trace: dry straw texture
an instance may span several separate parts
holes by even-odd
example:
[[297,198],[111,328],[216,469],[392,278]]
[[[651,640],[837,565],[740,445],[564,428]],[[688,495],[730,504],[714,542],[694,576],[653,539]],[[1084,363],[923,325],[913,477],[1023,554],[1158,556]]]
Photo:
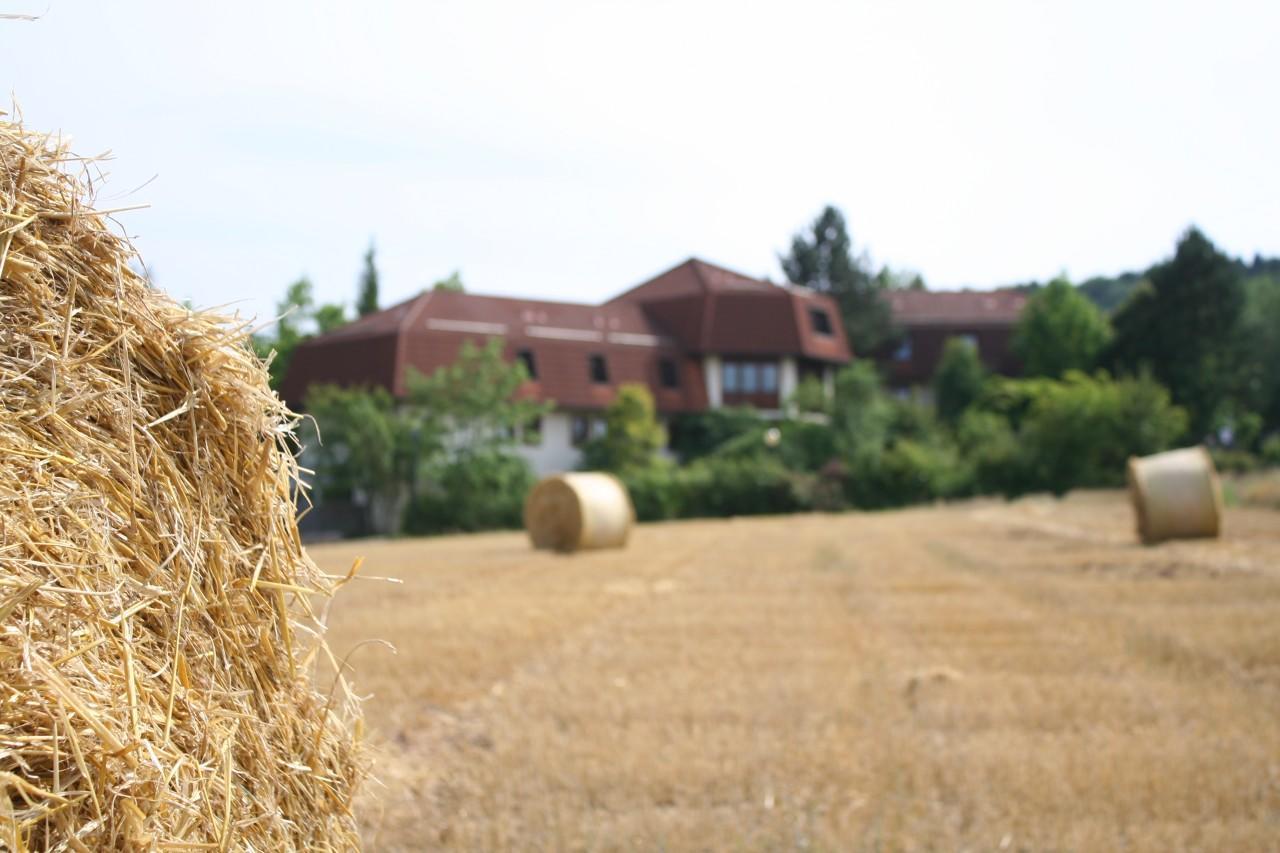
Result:
[[88,163],[0,118],[0,576],[0,850],[206,849],[239,850],[348,849],[358,846],[349,805],[360,774],[357,707],[344,681],[314,687],[309,671],[329,655],[307,592],[331,592],[336,583],[318,571],[300,546],[295,519],[296,464],[288,451],[294,419],[268,388],[264,369],[247,347],[244,328],[181,308],[130,270],[131,249],[89,205]]

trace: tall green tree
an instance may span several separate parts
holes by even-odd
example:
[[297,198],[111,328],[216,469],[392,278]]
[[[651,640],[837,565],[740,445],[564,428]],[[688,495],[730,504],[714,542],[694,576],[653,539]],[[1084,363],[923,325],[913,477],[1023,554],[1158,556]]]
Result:
[[307,276],[302,276],[287,287],[284,297],[276,306],[277,320],[273,333],[255,335],[252,342],[255,352],[264,360],[269,359],[269,381],[273,389],[278,389],[288,371],[294,352],[299,344],[317,332],[323,334],[346,323],[345,309],[341,305],[331,304],[315,305],[312,283]]
[[1146,366],[1169,390],[1174,401],[1189,413],[1191,435],[1197,439],[1210,433],[1233,393],[1237,351],[1233,344],[1239,328],[1245,296],[1239,268],[1194,226],[1182,235],[1172,258],[1150,269],[1145,283],[1137,288],[1113,318],[1114,337],[1106,355],[1106,362],[1119,371],[1134,372]]
[[976,346],[970,341],[963,338],[954,337],[947,340],[933,379],[933,387],[938,417],[948,423],[955,423],[959,418],[982,394],[987,376],[986,370],[981,361]]
[[278,318],[273,336],[261,336],[255,340],[255,346],[262,357],[271,359],[268,366],[270,385],[277,389],[287,372],[295,349],[305,336],[303,331],[310,316],[314,303],[312,283],[308,277],[302,276],[287,287],[284,297],[277,303],[276,310]]
[[646,385],[638,383],[628,383],[620,386],[617,395],[605,411],[606,433],[584,447],[584,462],[587,468],[598,468],[618,472],[629,472],[649,467],[657,461],[657,454],[666,442],[666,432],[657,420],[653,396]]
[[778,259],[790,281],[829,295],[838,303],[851,346],[856,353],[871,353],[893,337],[892,315],[883,293],[893,276],[876,277],[870,272],[866,258],[855,254],[844,216],[836,207],[827,206],[809,228],[793,237],[790,253]]
[[461,277],[460,271],[454,270],[450,275],[437,281],[433,284],[431,289],[440,291],[459,292],[465,292],[465,287]]
[[375,246],[371,243],[363,258],[363,268],[360,276],[356,304],[357,315],[362,318],[379,310],[379,276],[375,261]]
[[1058,378],[1070,370],[1091,370],[1110,336],[1110,329],[1106,319],[1094,303],[1081,293],[1064,278],[1057,278],[1030,297],[1014,331],[1013,350],[1021,360],[1026,375]]
[[1271,432],[1280,428],[1280,325],[1280,276],[1254,275],[1245,282],[1246,299],[1241,319],[1240,331],[1236,338],[1237,394],[1242,408],[1261,416],[1264,429]]

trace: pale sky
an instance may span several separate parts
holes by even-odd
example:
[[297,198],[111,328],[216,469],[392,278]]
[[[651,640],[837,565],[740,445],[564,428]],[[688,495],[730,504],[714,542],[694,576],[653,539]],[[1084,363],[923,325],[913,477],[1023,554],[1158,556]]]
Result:
[[114,152],[100,205],[151,204],[151,209],[120,215],[162,288],[201,307],[234,303],[243,314],[266,318],[287,284],[305,272],[323,301],[353,301],[363,250],[375,240],[387,305],[458,269],[472,292],[600,301],[694,254],[751,274],[782,278],[776,257],[827,202],[844,209],[856,244],[877,264],[920,271],[932,287],[992,286],[1065,272],[1075,279],[1145,266],[1170,253],[1177,234],[1193,221],[1234,255],[1280,254],[1280,3],[1136,2],[665,3],[117,2],[0,0],[0,12],[43,14],[36,23],[0,21],[0,68],[31,129],[64,131],[82,154]]

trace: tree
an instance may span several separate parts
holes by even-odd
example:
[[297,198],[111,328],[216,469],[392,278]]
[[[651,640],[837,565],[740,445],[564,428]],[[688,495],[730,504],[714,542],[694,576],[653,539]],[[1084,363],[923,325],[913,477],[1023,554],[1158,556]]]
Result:
[[620,385],[617,395],[605,411],[606,433],[588,444],[584,449],[584,462],[587,468],[598,468],[618,472],[628,472],[650,467],[657,459],[657,454],[666,442],[665,430],[656,418],[654,400],[647,386],[636,382]]
[[284,297],[277,305],[277,323],[274,337],[263,339],[258,348],[275,353],[268,367],[271,387],[278,388],[287,372],[294,350],[304,338],[302,330],[313,306],[313,287],[309,277],[303,276],[288,286]]
[[379,291],[379,277],[375,262],[375,248],[371,242],[363,258],[363,269],[360,277],[356,305],[357,316],[363,317],[378,311]]
[[[315,452],[320,497],[350,494],[364,496],[369,528],[383,534],[396,534],[411,503],[415,530],[468,529],[499,519],[510,520],[511,493],[496,497],[490,487],[499,480],[514,489],[528,480],[527,464],[509,451],[517,430],[549,409],[549,405],[519,397],[518,390],[527,377],[522,364],[503,361],[501,339],[492,339],[482,348],[465,342],[455,362],[427,376],[409,371],[406,398],[396,401],[386,389],[313,386],[306,399],[307,411],[313,416],[323,442]],[[492,512],[477,504],[495,502]]]
[[1014,331],[1013,350],[1023,362],[1025,375],[1058,378],[1069,370],[1091,370],[1111,334],[1106,319],[1095,305],[1064,278],[1057,278],[1029,298]]
[[948,423],[955,423],[963,412],[981,396],[986,379],[986,371],[980,360],[976,346],[970,341],[963,338],[954,337],[947,340],[933,380],[936,407],[939,418]]
[[1146,283],[1139,285],[1113,318],[1114,337],[1104,361],[1119,371],[1134,372],[1145,366],[1169,389],[1174,401],[1188,410],[1191,435],[1197,439],[1209,433],[1233,391],[1237,349],[1232,345],[1237,334],[1245,298],[1239,268],[1194,226],[1181,236],[1173,258],[1150,269]]
[[455,270],[448,276],[435,282],[431,289],[440,291],[459,292],[464,292],[465,288],[459,271]]
[[407,404],[421,411],[422,417],[436,422],[451,435],[450,444],[455,453],[474,453],[508,445],[517,433],[550,410],[550,404],[520,397],[518,391],[529,377],[522,363],[503,360],[503,340],[491,337],[482,347],[465,340],[454,363],[439,368],[427,377],[410,369],[407,379]]
[[313,286],[308,276],[303,276],[289,285],[283,298],[276,306],[277,318],[273,335],[255,335],[252,342],[255,352],[264,360],[271,359],[268,367],[270,386],[277,390],[287,373],[295,348],[303,341],[312,336],[311,330],[315,329],[322,334],[346,323],[345,310],[341,305],[327,304],[316,307],[314,303]]
[[412,491],[416,467],[414,460],[436,436],[426,436],[413,413],[400,408],[387,390],[382,388],[345,388],[320,384],[308,390],[306,408],[317,426],[320,440],[315,450],[320,499],[336,494],[363,494],[367,528],[374,532],[389,535],[398,532],[401,514]]
[[1236,337],[1236,361],[1240,366],[1237,372],[1236,393],[1241,402],[1242,407],[1261,416],[1264,431],[1280,430],[1280,363],[1280,335],[1276,334],[1280,326],[1280,278],[1267,275],[1255,275],[1245,282],[1246,297],[1239,333]]
[[827,206],[808,229],[794,236],[789,254],[778,258],[790,281],[830,295],[838,303],[851,346],[856,353],[871,353],[893,337],[892,319],[889,306],[882,293],[893,276],[887,275],[878,280],[870,273],[865,257],[855,257],[843,214],[834,206]]

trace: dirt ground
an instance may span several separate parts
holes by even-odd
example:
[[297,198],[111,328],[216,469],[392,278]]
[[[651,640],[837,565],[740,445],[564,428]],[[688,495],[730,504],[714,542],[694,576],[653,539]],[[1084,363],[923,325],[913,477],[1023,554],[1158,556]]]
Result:
[[[401,577],[403,585],[364,579],[346,587],[331,613],[331,644],[351,657],[379,756],[362,804],[368,849],[674,850],[797,849],[1263,850],[1280,847],[1280,512],[1232,509],[1224,540],[1139,547],[1123,495],[1096,492],[1069,498],[977,503],[885,513],[674,523],[640,527],[627,550],[564,556],[533,552],[519,533],[332,545],[311,549],[324,569],[344,573],[356,555],[365,555],[364,574]],[[393,643],[399,654],[357,643],[373,636]]]

